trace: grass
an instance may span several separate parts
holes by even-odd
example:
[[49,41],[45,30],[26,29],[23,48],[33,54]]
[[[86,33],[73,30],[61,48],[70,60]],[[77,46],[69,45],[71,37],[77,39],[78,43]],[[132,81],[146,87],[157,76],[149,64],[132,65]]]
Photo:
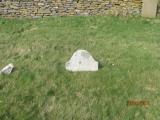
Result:
[[[0,75],[0,120],[159,120],[160,118],[160,46],[160,19],[154,19],[130,18],[112,17],[53,17],[51,18],[38,19],[36,20],[16,19],[8,20],[0,18],[0,69],[9,63],[13,63],[16,67],[14,72],[10,75]],[[78,72],[74,73],[66,71],[64,66],[76,49],[87,49],[101,65],[101,67],[98,72]],[[147,106],[127,106],[127,100],[145,100],[151,103]]]

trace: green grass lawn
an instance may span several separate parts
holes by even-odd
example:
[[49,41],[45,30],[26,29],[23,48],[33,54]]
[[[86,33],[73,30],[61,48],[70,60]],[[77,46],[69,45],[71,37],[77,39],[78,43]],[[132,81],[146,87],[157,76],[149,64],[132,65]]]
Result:
[[[0,19],[0,68],[12,62],[16,67],[14,72],[10,75],[0,75],[0,120],[160,120],[160,19],[125,18],[117,17],[51,17],[53,18],[48,18],[33,20],[28,20],[24,19],[20,20],[12,20]],[[89,51],[100,64],[100,68],[98,72],[77,72],[73,73],[65,70],[65,63],[77,49],[84,49]],[[148,106],[127,106],[127,100],[143,100],[151,102]]]

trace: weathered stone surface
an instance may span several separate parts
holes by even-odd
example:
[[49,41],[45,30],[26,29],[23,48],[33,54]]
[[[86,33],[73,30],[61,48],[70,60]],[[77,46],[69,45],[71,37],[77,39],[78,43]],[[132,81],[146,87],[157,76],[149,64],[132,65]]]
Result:
[[[2,2],[0,2],[0,16],[9,17],[33,17],[33,15],[38,16],[40,15],[41,17],[58,15],[62,16],[79,15],[87,16],[96,15],[113,15],[118,16],[135,15],[139,15],[141,14],[142,4],[142,0],[2,0]],[[158,14],[160,14],[160,9],[157,11],[159,11]]]
[[84,50],[77,50],[73,55],[69,61],[65,64],[66,70],[73,71],[97,71],[98,69],[98,62],[94,60],[94,59],[88,51]]

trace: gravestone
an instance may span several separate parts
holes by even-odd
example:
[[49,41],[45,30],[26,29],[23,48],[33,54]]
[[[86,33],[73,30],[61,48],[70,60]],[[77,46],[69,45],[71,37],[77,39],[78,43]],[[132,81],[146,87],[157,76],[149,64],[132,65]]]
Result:
[[142,17],[145,17],[152,18],[156,17],[157,12],[157,8],[158,0],[143,0],[142,11]]
[[98,71],[98,62],[94,60],[94,59],[88,51],[84,50],[77,50],[72,56],[70,60],[65,64],[66,70],[71,71]]
[[11,74],[12,71],[14,67],[12,63],[10,64],[9,64],[3,68],[0,72],[0,74],[9,74],[7,75]]

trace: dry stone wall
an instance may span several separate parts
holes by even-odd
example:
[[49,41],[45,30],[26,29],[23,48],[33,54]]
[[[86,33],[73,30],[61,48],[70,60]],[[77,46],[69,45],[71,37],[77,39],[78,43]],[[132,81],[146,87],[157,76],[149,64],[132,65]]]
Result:
[[123,16],[130,15],[140,15],[142,6],[142,0],[0,0],[0,16],[5,17],[27,17],[36,18],[48,16],[69,16],[78,15],[82,16],[101,15],[113,15],[117,16],[119,15]]

